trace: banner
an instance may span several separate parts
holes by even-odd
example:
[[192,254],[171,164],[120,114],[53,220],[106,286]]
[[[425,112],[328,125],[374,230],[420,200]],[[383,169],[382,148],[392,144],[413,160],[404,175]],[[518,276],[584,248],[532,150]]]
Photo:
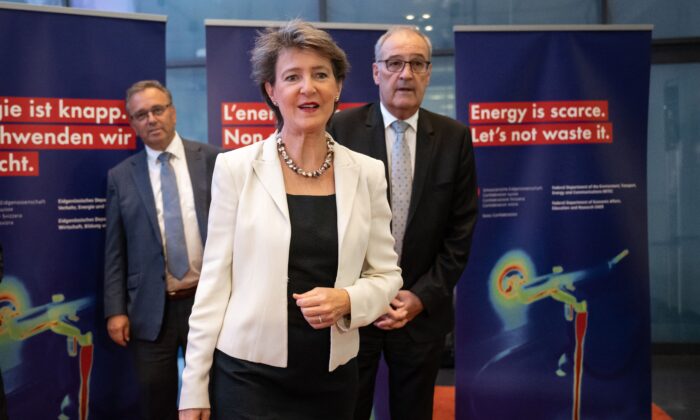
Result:
[[136,134],[129,128],[123,100],[126,87],[139,79],[165,79],[165,17],[115,14],[66,8],[4,4],[0,6],[0,183],[0,242],[4,248],[5,277],[0,286],[0,366],[8,400],[10,419],[113,419],[134,418],[138,401],[127,352],[109,341],[103,317],[102,296],[106,171],[136,150]]
[[[286,22],[264,21],[206,20],[208,116],[209,143],[227,149],[234,149],[263,140],[275,131],[275,121],[273,112],[264,102],[260,89],[251,79],[250,53],[258,32],[268,27],[279,27]],[[376,41],[389,27],[384,25],[335,24],[331,23],[311,23],[316,27],[326,30],[346,53],[351,67],[343,86],[339,109],[363,105],[368,102],[378,100],[378,91],[372,78],[373,48]]]
[[480,211],[469,263],[458,287],[456,338],[456,410],[458,419],[650,419],[650,333],[646,182],[646,149],[651,26],[527,27],[455,27],[456,106],[458,119],[469,125],[476,150]]

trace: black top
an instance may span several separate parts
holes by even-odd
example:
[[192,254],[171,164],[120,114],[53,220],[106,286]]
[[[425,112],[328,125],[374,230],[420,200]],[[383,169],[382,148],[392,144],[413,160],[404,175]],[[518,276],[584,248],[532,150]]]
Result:
[[287,199],[291,225],[291,235],[288,274],[289,278],[288,289],[288,368],[293,369],[301,367],[308,372],[308,370],[328,372],[330,345],[330,328],[315,330],[308,324],[291,293],[304,293],[316,287],[333,287],[337,273],[338,261],[338,242],[336,204],[335,195],[323,196],[288,195]]
[[325,196],[286,195],[290,217],[291,235],[288,271],[288,363],[286,369],[230,357],[216,350],[214,360],[214,366],[210,380],[213,419],[263,419],[303,420],[352,420],[358,384],[358,371],[355,359],[329,373],[330,337],[331,328],[315,329],[304,319],[300,309],[292,297],[292,293],[304,293],[316,287],[334,287],[338,264],[338,241],[336,204],[335,195]]

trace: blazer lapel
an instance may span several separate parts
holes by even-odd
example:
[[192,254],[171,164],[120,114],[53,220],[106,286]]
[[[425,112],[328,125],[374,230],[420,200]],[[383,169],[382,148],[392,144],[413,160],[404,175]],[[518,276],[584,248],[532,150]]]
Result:
[[196,144],[183,140],[183,144],[185,152],[190,180],[192,185],[196,215],[202,243],[206,243],[207,219],[207,182],[205,161],[202,155],[201,147]]
[[370,156],[380,160],[385,164],[385,174],[388,180],[389,178],[387,149],[385,135],[385,129],[383,121],[383,117],[381,113],[381,109],[378,103],[375,103],[370,109],[365,122],[370,134]]
[[334,177],[336,193],[337,220],[338,232],[339,256],[342,255],[341,250],[345,235],[349,225],[357,189],[359,178],[359,165],[352,160],[347,150],[342,146],[336,148],[334,160]]
[[258,159],[253,161],[253,168],[256,175],[265,189],[274,201],[280,212],[284,215],[285,219],[289,222],[289,215],[284,184],[284,180],[277,152],[275,137],[270,137],[262,144],[262,156]]
[[140,152],[140,156],[132,161],[133,168],[132,175],[137,190],[146,212],[155,236],[160,244],[163,242],[161,236],[156,213],[155,200],[148,170],[147,157],[145,149]]
[[417,135],[415,164],[413,185],[407,223],[408,228],[418,205],[434,160],[433,154],[435,153],[435,141],[433,135],[433,128],[430,120],[425,117],[425,112],[419,112]]

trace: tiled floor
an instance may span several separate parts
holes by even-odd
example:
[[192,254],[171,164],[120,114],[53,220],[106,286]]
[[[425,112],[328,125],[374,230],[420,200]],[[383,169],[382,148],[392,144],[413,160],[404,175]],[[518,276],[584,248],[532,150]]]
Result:
[[[700,355],[655,355],[652,359],[652,401],[674,420],[700,420]],[[442,369],[439,374],[437,384],[449,386],[454,384],[454,369]]]

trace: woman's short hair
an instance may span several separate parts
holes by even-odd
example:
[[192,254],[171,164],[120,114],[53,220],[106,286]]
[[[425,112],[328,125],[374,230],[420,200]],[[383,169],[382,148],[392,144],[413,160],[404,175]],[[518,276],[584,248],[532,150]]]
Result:
[[335,42],[328,33],[306,22],[296,19],[290,21],[281,27],[268,28],[258,33],[253,50],[251,51],[252,77],[255,83],[259,85],[264,100],[273,110],[277,119],[277,128],[281,129],[284,123],[279,108],[274,105],[265,88],[265,83],[275,84],[276,65],[280,53],[287,49],[295,49],[311,50],[330,60],[334,77],[338,82],[342,82],[345,78],[350,66],[345,53]]

